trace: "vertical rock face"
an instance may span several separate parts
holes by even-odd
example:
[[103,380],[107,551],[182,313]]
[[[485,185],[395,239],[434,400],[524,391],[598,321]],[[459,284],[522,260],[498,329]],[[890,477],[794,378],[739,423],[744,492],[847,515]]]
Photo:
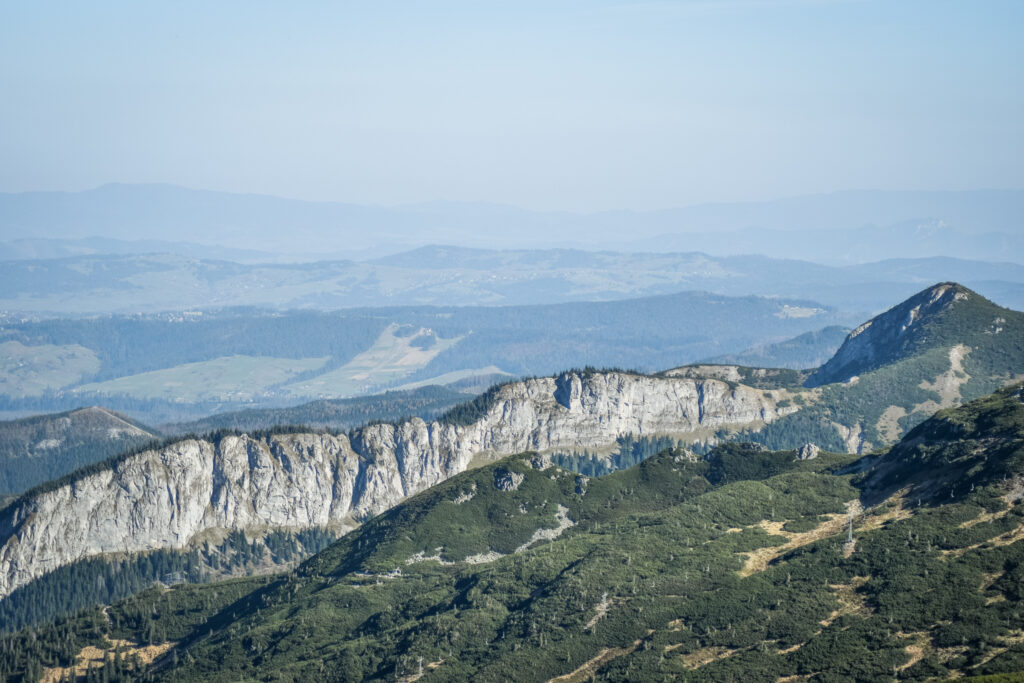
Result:
[[495,458],[526,451],[594,449],[610,446],[620,436],[684,435],[727,427],[755,427],[797,410],[796,406],[777,408],[774,393],[712,379],[653,377],[611,372],[605,373],[571,373],[505,385],[486,410],[473,424],[459,425],[415,419],[398,424],[374,424],[350,435],[281,434],[255,438],[244,435],[186,440],[124,458],[110,469],[74,477],[71,482],[30,494],[0,513],[0,597],[62,565],[95,554],[185,547],[206,532],[228,529],[300,528],[325,525],[346,532],[365,518],[466,469],[474,458]]

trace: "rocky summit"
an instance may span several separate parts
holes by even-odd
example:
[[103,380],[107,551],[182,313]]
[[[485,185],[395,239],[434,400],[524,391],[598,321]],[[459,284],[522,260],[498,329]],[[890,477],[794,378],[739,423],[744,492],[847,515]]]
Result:
[[808,386],[818,386],[830,383],[848,381],[854,377],[905,357],[934,341],[929,338],[929,329],[938,324],[958,306],[985,305],[994,309],[989,322],[993,330],[999,327],[1000,314],[998,308],[961,285],[954,283],[940,283],[921,292],[854,329],[832,358],[812,374],[807,381]]

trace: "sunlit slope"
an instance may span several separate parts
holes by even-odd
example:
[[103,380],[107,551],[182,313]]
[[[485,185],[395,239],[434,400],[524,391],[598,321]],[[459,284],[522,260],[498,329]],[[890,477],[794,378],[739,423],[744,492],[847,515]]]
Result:
[[[1024,404],[1019,386],[931,419],[889,454],[849,466],[850,456],[823,455],[800,462],[793,452],[766,452],[730,445],[700,463],[683,451],[665,452],[632,469],[589,481],[523,455],[459,475],[381,516],[307,562],[300,569],[227,604],[214,585],[145,594],[109,610],[115,619],[99,630],[124,641],[146,642],[146,631],[167,635],[177,646],[152,671],[167,680],[309,679],[328,680],[588,680],[659,680],[667,675],[706,680],[774,680],[789,676],[869,680],[916,679],[1024,670],[1020,585],[1024,577],[1024,524],[1020,482],[1024,474]],[[26,632],[5,645],[57,666],[61,657],[29,643]],[[79,647],[96,638],[85,626],[70,625]],[[944,490],[951,476],[964,485]],[[936,494],[917,498],[924,486]]]

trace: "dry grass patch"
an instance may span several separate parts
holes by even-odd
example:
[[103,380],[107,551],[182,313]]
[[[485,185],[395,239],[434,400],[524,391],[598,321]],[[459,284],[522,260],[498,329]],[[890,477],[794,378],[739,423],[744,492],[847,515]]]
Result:
[[[582,683],[588,680],[605,664],[614,659],[634,652],[644,640],[637,638],[629,648],[604,648],[594,657],[570,673],[550,679],[547,683]],[[654,631],[648,631],[649,636]]]
[[871,577],[854,577],[848,584],[830,584],[830,588],[834,591],[839,607],[835,610],[825,619],[819,623],[824,627],[830,626],[838,617],[846,615],[853,615],[866,618],[874,612],[868,607],[864,598],[856,590],[869,581]]
[[960,548],[942,551],[943,556],[959,557],[970,551],[986,546],[991,546],[996,547],[1009,545],[1024,539],[1024,522],[1012,530],[981,542]]
[[827,515],[827,519],[812,530],[800,533],[788,532],[782,529],[784,522],[770,522],[764,519],[756,525],[771,535],[784,537],[788,540],[782,545],[765,547],[746,553],[747,557],[743,567],[739,571],[740,577],[746,577],[765,570],[777,558],[791,550],[839,533],[847,526],[850,515],[858,515],[861,511],[860,501],[855,500],[847,503],[847,513]]
[[930,639],[927,632],[919,632],[905,633],[899,632],[896,636],[902,639],[912,639],[912,642],[904,648],[910,658],[903,664],[896,667],[896,671],[902,671],[916,664],[932,651]]
[[68,678],[76,680],[87,675],[89,669],[101,667],[109,656],[113,657],[118,646],[126,660],[136,655],[144,665],[148,665],[167,652],[174,646],[175,642],[168,642],[156,645],[144,646],[129,640],[107,639],[111,646],[105,650],[91,645],[83,648],[75,658],[75,663],[69,667],[59,667],[45,669],[39,683],[57,683]]
[[982,574],[982,581],[978,590],[983,592],[986,590],[1000,578],[1002,577],[1005,572],[1000,570],[999,572],[985,573]]
[[899,440],[902,435],[902,430],[899,423],[900,419],[906,416],[907,412],[903,407],[890,405],[883,412],[876,424],[876,429],[882,436],[886,443],[893,443]]
[[924,411],[932,414],[939,409],[957,405],[961,402],[960,387],[971,378],[964,369],[962,364],[963,360],[972,349],[964,344],[958,344],[950,349],[948,357],[950,362],[950,368],[936,377],[934,382],[921,381],[919,385],[920,388],[938,393],[940,397],[940,403],[936,404],[931,400],[914,407],[914,411]]
[[[983,578],[978,590],[983,593],[989,589],[996,581],[1004,575],[1004,571],[989,573],[983,573]],[[1007,601],[1005,594],[999,593],[996,595],[987,597],[985,604],[990,605]]]
[[992,522],[1006,516],[1012,508],[1010,505],[1005,508],[996,512],[983,512],[975,517],[960,524],[959,528],[963,529],[972,527],[982,523]]
[[955,658],[965,654],[970,648],[966,646],[952,646],[954,647],[940,648],[933,648],[933,652],[940,662],[945,663]]
[[697,669],[712,663],[729,657],[740,650],[717,646],[713,647],[702,648],[691,653],[682,656],[683,665],[688,669]]
[[398,683],[413,683],[418,680],[429,671],[436,669],[444,663],[443,658],[435,661],[427,663],[420,668],[422,669],[415,674],[397,678]]
[[1020,630],[1013,630],[1009,634],[998,638],[1003,644],[990,650],[971,668],[975,669],[982,666],[998,656],[1004,653],[1011,647],[1024,643],[1024,631]]
[[911,509],[907,507],[905,498],[906,490],[901,490],[886,500],[884,504],[894,504],[882,514],[875,514],[865,515],[859,524],[855,526],[855,530],[859,532],[864,532],[876,530],[883,527],[890,522],[899,521],[910,518],[913,513]]

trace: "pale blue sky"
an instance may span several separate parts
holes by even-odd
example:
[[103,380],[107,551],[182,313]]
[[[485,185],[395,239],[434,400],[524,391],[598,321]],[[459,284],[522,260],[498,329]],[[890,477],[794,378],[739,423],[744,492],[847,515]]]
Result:
[[753,200],[845,189],[960,189],[1024,187],[1024,47],[1024,1],[908,1],[748,0],[656,2],[292,2],[56,2],[0,1],[0,191],[89,188],[108,182],[164,182],[202,188],[385,205],[439,199],[503,202],[536,209],[664,208],[706,201]]

